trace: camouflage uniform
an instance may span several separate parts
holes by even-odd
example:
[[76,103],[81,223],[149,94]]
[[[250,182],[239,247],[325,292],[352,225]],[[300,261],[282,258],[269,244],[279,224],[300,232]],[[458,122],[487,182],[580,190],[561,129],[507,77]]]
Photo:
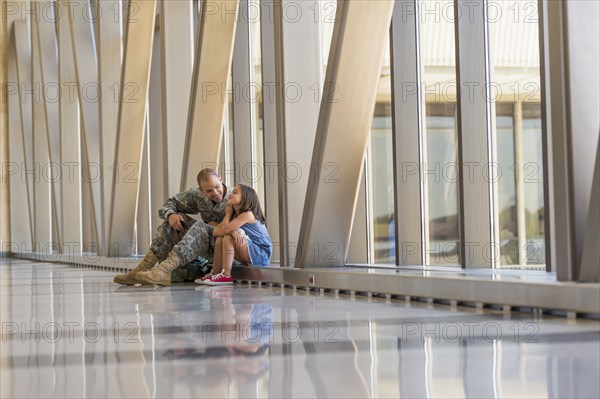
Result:
[[[212,260],[214,256],[214,239],[213,235],[214,227],[207,223],[212,222],[221,222],[224,218],[227,201],[232,190],[225,187],[223,200],[216,204],[200,192],[198,188],[193,189],[177,194],[169,199],[159,210],[159,217],[165,220],[158,228],[150,249],[162,263],[172,250],[181,261],[182,267],[173,272],[172,280],[176,281],[182,279],[187,280],[196,276],[189,275],[181,277],[181,269],[186,269],[186,264],[199,257]],[[183,231],[176,231],[168,222],[168,217],[176,213],[183,217]],[[201,214],[198,222],[187,214]]]

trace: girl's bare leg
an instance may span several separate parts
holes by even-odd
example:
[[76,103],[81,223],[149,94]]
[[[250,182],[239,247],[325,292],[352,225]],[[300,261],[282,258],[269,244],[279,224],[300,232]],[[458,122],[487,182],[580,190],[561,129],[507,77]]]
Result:
[[215,241],[214,259],[213,262],[213,274],[215,275],[221,272],[223,263],[222,250],[223,252],[222,246],[223,248],[223,237],[217,237]]
[[235,252],[234,254],[234,258],[240,262],[246,265],[250,265],[251,261],[248,248],[248,243],[246,239],[244,239],[241,245],[234,242],[234,248]]
[[222,271],[225,276],[230,276],[234,258],[235,252],[234,243],[234,239],[231,235],[227,235],[223,237],[222,250],[222,264],[223,266]]
[[223,271],[224,275],[229,276],[231,275],[231,271],[234,259],[235,259],[245,264],[250,264],[250,258],[248,249],[247,240],[244,238],[240,244],[238,244],[233,236],[228,235],[223,238]]

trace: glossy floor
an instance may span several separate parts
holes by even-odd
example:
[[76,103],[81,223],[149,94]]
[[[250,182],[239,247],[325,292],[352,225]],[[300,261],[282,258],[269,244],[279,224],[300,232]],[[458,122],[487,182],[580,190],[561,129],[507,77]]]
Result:
[[232,287],[203,287],[185,284],[166,288],[150,287],[121,287],[111,282],[113,273],[44,263],[10,260],[0,263],[2,340],[0,358],[1,398],[26,397],[320,397],[402,397],[600,397],[600,322],[591,320],[572,320],[475,309],[362,297],[356,297],[237,284]]

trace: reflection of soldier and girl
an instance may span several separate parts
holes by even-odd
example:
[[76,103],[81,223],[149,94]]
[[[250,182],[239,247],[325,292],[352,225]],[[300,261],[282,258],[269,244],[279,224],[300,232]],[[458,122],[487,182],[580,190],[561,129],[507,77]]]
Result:
[[[231,189],[226,187],[214,169],[202,169],[197,177],[199,187],[178,194],[168,199],[159,211],[159,215],[164,221],[158,228],[149,251],[138,265],[128,273],[115,276],[114,282],[125,285],[144,284],[168,285],[176,281],[194,281],[199,284],[212,285],[229,285],[233,283],[231,273],[234,260],[246,265],[268,266],[272,251],[272,243],[265,225],[265,218],[262,212],[257,193],[249,186],[239,184]],[[213,261],[213,271],[205,274],[197,271],[199,269],[186,267],[188,263],[200,258]],[[200,214],[201,220],[197,221],[188,214]]]
[[[194,297],[193,312],[190,312],[189,296],[182,296],[180,290],[156,291],[160,301],[152,301],[151,309],[155,325],[168,329],[169,333],[162,333],[159,328],[154,338],[155,342],[144,342],[144,347],[155,348],[152,355],[157,361],[157,368],[163,377],[164,384],[158,384],[157,397],[189,396],[194,397],[226,397],[232,388],[239,393],[239,397],[253,397],[262,386],[268,385],[270,376],[270,347],[275,341],[273,326],[273,309],[271,305],[263,303],[248,303],[248,291],[231,286],[224,286],[211,289],[198,289]],[[190,389],[189,395],[185,393],[185,389]],[[146,334],[141,339],[149,338]]]

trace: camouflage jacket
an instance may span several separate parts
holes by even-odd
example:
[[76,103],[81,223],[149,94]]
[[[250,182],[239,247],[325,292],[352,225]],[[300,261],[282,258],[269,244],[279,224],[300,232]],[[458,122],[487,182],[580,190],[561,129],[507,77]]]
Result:
[[200,214],[201,218],[205,223],[213,222],[221,222],[225,215],[225,210],[228,199],[232,189],[227,188],[224,184],[225,192],[223,199],[220,203],[215,203],[203,194],[202,194],[198,188],[194,188],[177,194],[167,200],[165,204],[158,211],[160,218],[167,220],[170,215],[174,213],[194,214]]

